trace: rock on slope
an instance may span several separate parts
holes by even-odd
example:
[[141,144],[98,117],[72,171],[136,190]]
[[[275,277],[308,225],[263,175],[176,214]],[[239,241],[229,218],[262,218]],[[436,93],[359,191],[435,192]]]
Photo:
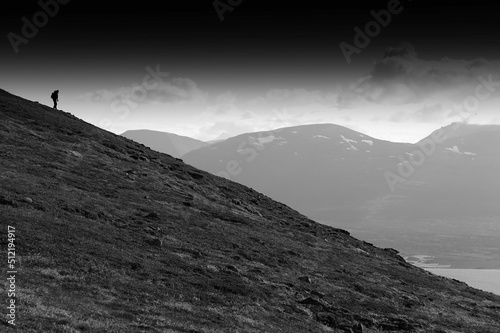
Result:
[[[8,225],[15,227],[19,285],[16,296],[18,307],[17,329],[21,332],[287,332],[498,332],[500,328],[500,297],[473,289],[460,282],[438,277],[408,264],[394,250],[378,248],[353,238],[344,231],[319,224],[253,190],[193,168],[170,156],[155,152],[137,143],[97,128],[70,115],[12,95],[0,90],[0,219],[4,232]],[[1,331],[11,332],[2,316]]]

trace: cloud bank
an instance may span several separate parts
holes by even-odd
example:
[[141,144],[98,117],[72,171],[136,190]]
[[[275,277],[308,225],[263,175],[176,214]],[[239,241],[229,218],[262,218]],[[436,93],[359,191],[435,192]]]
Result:
[[263,92],[241,91],[234,89],[212,96],[189,78],[176,78],[162,81],[153,88],[143,89],[138,85],[113,89],[105,89],[79,96],[85,101],[104,104],[118,100],[135,102],[142,105],[150,105],[150,109],[141,110],[144,114],[154,109],[157,120],[149,128],[168,131],[208,141],[220,136],[236,135],[246,132],[268,130],[281,127],[317,123],[334,123],[352,128],[382,139],[397,141],[410,141],[408,137],[416,141],[437,127],[464,119],[464,104],[477,94],[477,86],[488,80],[490,88],[482,86],[482,94],[489,93],[475,105],[473,117],[467,116],[468,121],[483,123],[500,123],[497,110],[500,105],[500,61],[480,58],[470,60],[443,58],[438,60],[421,58],[413,46],[407,42],[398,46],[387,48],[379,60],[375,61],[366,73],[355,80],[327,88],[311,90],[300,87],[276,87]]

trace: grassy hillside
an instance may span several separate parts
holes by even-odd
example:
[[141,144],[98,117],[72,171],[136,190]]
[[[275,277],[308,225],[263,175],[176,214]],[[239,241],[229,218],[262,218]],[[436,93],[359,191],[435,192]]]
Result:
[[[377,248],[368,243],[354,239],[347,232],[319,224],[253,190],[188,166],[179,160],[93,126],[70,115],[0,91],[0,199],[1,247],[7,248],[7,226],[15,226],[16,266],[16,327],[18,332],[231,332],[449,332],[500,332],[500,297],[473,289],[460,282],[438,277],[406,263],[394,250]],[[15,331],[2,314],[0,332]],[[2,310],[6,315],[7,293],[2,291]]]

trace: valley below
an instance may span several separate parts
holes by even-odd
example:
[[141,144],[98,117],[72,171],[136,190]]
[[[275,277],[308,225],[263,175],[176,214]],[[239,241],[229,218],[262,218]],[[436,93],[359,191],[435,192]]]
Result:
[[397,249],[402,257],[410,264],[424,269],[434,274],[467,283],[469,286],[500,295],[500,250],[498,246],[500,242],[500,237],[487,235],[453,235],[441,233],[404,233],[392,232],[388,229],[381,231],[371,231],[356,229],[350,229],[351,234],[356,237],[372,243],[377,246]]
[[427,268],[427,270],[434,274],[445,277],[462,281],[466,283],[470,286],[484,291],[491,292],[497,295],[500,295],[500,269],[494,270],[484,269],[480,270],[476,269],[455,269],[433,268]]
[[403,233],[386,229],[383,231],[374,231],[355,229],[349,229],[352,235],[356,237],[372,243],[377,246],[386,247],[397,249],[404,258],[420,267],[444,267],[458,269],[500,269],[500,248],[497,247],[500,242],[500,237],[496,236],[480,235],[454,235],[439,233],[429,233],[425,232],[415,233]]

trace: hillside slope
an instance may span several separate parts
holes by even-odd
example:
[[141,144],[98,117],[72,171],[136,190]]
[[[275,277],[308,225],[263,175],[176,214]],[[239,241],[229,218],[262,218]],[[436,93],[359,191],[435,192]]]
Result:
[[[251,189],[196,169],[170,156],[158,153],[127,139],[102,130],[65,113],[12,95],[0,90],[0,195],[1,247],[6,248],[6,226],[15,227],[18,278],[16,327],[19,332],[263,332],[363,332],[468,332],[494,333],[500,331],[500,297],[473,289],[460,282],[438,277],[408,264],[392,249],[381,249],[353,238],[345,231],[319,224]],[[0,331],[13,332],[2,315]]]

